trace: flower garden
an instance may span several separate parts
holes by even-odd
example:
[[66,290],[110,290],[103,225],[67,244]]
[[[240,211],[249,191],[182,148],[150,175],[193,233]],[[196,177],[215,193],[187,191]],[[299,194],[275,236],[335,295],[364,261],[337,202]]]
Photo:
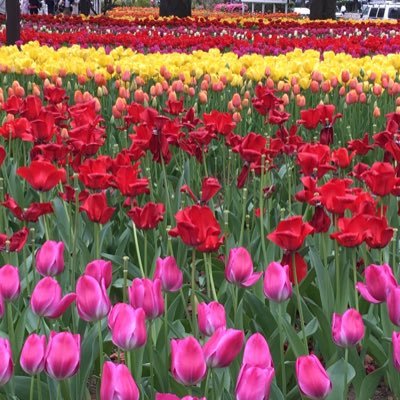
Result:
[[139,399],[173,400],[360,399],[400,397],[400,266],[399,262],[400,164],[400,32],[398,22],[344,21],[309,21],[279,14],[270,16],[196,12],[191,19],[159,18],[154,9],[120,7],[98,17],[24,16],[19,46],[5,46],[5,29],[0,30],[0,205],[0,399],[42,400]]

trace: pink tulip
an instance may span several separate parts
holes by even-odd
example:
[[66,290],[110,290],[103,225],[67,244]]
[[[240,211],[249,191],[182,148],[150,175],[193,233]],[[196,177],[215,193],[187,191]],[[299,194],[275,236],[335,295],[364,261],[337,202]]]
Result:
[[62,299],[62,289],[58,282],[53,277],[45,277],[38,282],[32,293],[30,303],[32,311],[37,315],[49,318],[57,318],[61,316],[75,299],[77,294],[73,293],[65,295]]
[[229,366],[240,352],[243,346],[244,338],[244,333],[240,330],[219,328],[212,336],[203,347],[203,351],[207,366],[214,368],[223,368]]
[[8,264],[0,268],[0,294],[5,301],[13,301],[19,296],[20,292],[20,283],[19,272],[18,268]]
[[397,286],[397,282],[393,274],[392,270],[390,266],[386,264],[382,265],[376,265],[372,264],[365,269],[365,284],[358,282],[356,285],[357,290],[358,290],[363,298],[369,302],[374,303],[378,303],[385,302],[388,291],[393,287]]
[[269,398],[270,389],[274,376],[274,369],[270,367],[266,368],[255,367],[248,365],[243,365],[240,371],[237,382],[235,391],[236,395],[236,400],[268,400]]
[[338,346],[345,347],[353,346],[360,342],[364,336],[365,330],[364,325],[361,314],[357,310],[353,309],[349,309],[342,315],[334,313],[332,320],[332,334],[333,340]]
[[206,400],[206,398],[204,397],[198,398],[200,397],[194,397],[189,395],[182,398],[181,398],[174,394],[166,394],[156,393],[156,395],[155,400]]
[[104,363],[101,382],[100,395],[100,400],[138,400],[140,396],[138,388],[127,366],[123,364],[118,364],[118,365],[108,361]]
[[158,279],[152,280],[145,278],[137,278],[133,280],[131,287],[128,289],[130,304],[135,308],[142,308],[145,312],[147,319],[154,319],[162,315],[164,311],[164,302],[161,289],[161,281]]
[[390,289],[388,293],[386,301],[387,301],[387,306],[389,317],[392,323],[396,325],[396,326],[400,326],[400,286],[398,286]]
[[97,321],[103,319],[109,312],[111,307],[111,303],[107,293],[103,279],[100,284],[94,277],[87,275],[83,275],[78,280],[76,287],[76,302],[78,313],[80,318],[86,321]]
[[11,346],[9,340],[4,338],[0,338],[0,386],[4,385],[11,379],[13,372],[13,368],[12,353]]
[[399,371],[400,371],[400,332],[393,332],[392,334],[393,354],[393,363],[395,368]]
[[244,287],[249,287],[255,284],[261,276],[261,272],[259,273],[254,273],[253,263],[251,257],[250,253],[243,247],[235,248],[230,250],[227,264],[225,268],[225,276],[228,282]]
[[206,373],[206,365],[202,349],[198,341],[194,337],[190,336],[183,339],[176,339],[171,340],[171,371],[175,380],[185,385],[195,385],[203,379]]
[[279,303],[283,302],[290,298],[292,294],[292,285],[289,278],[289,266],[284,264],[284,266],[277,262],[271,262],[267,268],[264,275],[264,295],[270,300]]
[[45,363],[46,345],[46,336],[44,335],[30,334],[26,340],[22,349],[20,359],[20,364],[22,368],[26,373],[30,375],[34,375],[39,373],[43,371]]
[[145,313],[142,308],[135,309],[130,305],[123,303],[117,303],[112,309],[108,317],[108,324],[111,331],[113,343],[117,346],[125,351],[129,351],[142,346],[146,343],[147,338]]
[[4,315],[5,307],[4,300],[1,294],[0,295],[0,317],[1,319]]
[[307,356],[300,356],[296,361],[296,375],[299,387],[302,394],[314,400],[324,399],[332,390],[332,383],[326,371],[318,359],[315,355],[309,355]]
[[67,379],[74,375],[78,371],[80,363],[80,335],[67,332],[63,332],[59,333],[51,331],[46,353],[45,362],[45,372],[52,378],[58,380]]
[[167,292],[175,292],[179,290],[182,286],[183,278],[183,274],[177,265],[175,258],[171,256],[167,256],[167,257],[163,259],[159,257],[156,261],[156,267],[154,275],[154,279],[160,279],[161,281],[163,290]]
[[243,357],[243,364],[249,365],[254,367],[267,368],[273,367],[273,362],[269,347],[267,342],[265,338],[259,333],[255,333],[249,337],[246,344]]
[[208,304],[204,303],[199,303],[197,307],[198,317],[198,324],[200,332],[206,336],[210,336],[218,329],[222,327],[226,327],[226,319],[225,310],[223,305],[215,301]]
[[112,282],[112,262],[99,259],[98,260],[94,260],[87,264],[85,270],[84,274],[94,277],[100,284],[103,278],[106,288],[109,288]]
[[64,243],[50,240],[47,240],[38,251],[36,255],[36,260],[35,265],[38,272],[40,274],[43,276],[55,276],[63,272],[64,268]]

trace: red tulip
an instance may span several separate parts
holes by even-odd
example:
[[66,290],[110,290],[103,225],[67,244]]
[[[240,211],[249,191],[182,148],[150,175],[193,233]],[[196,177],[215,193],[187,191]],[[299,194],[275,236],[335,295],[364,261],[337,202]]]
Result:
[[169,231],[169,234],[174,237],[180,236],[182,240],[186,245],[195,247],[198,250],[204,252],[210,252],[215,251],[219,248],[223,241],[223,237],[220,237],[221,229],[213,213],[209,207],[194,205],[195,206],[188,207],[178,212],[175,216],[177,222],[177,226]]
[[209,177],[203,179],[202,183],[201,192],[201,200],[200,198],[201,203],[206,203],[214,197],[218,192],[221,188],[221,186],[217,178]]
[[152,202],[148,202],[143,208],[138,207],[134,207],[127,213],[132,220],[137,228],[146,230],[153,229],[157,227],[158,223],[164,219],[165,208],[164,204],[160,203],[157,204]]
[[57,169],[54,165],[47,161],[32,161],[29,167],[21,167],[17,169],[17,174],[26,180],[35,190],[42,191],[48,191],[55,187],[60,182],[65,182],[66,178],[66,173],[64,169]]
[[239,153],[242,159],[248,163],[260,162],[262,155],[266,153],[266,149],[267,139],[262,135],[251,132],[244,137],[239,145],[234,148],[234,151]]
[[373,150],[374,146],[370,145],[369,142],[369,137],[368,133],[365,133],[363,139],[358,139],[350,140],[348,143],[348,150],[353,151],[358,155],[365,155],[371,150]]
[[390,193],[393,189],[396,183],[396,172],[394,168],[390,163],[384,162],[375,162],[370,168],[361,175],[362,178],[367,185],[374,194],[382,197]]
[[226,320],[225,309],[223,305],[215,301],[208,304],[204,303],[199,303],[197,307],[198,317],[198,321],[199,331],[206,336],[211,336],[214,332],[220,328],[226,328]]
[[153,279],[160,279],[161,281],[163,290],[167,292],[175,292],[179,290],[182,286],[183,278],[183,274],[177,265],[175,258],[172,256],[168,256],[163,259],[158,257],[156,261],[156,266]]
[[53,277],[45,277],[38,282],[32,293],[30,303],[32,311],[37,315],[49,318],[57,318],[61,316],[75,299],[77,294],[73,293],[68,294],[62,298],[62,290],[60,285]]
[[161,286],[161,281],[158,279],[152,280],[145,278],[141,279],[137,278],[133,280],[131,287],[128,288],[129,299],[131,304],[134,309],[141,308],[145,311],[146,319],[154,319],[160,316],[164,313],[164,300],[162,295]]
[[229,253],[228,261],[225,268],[225,278],[231,283],[244,287],[249,287],[253,285],[257,282],[260,277],[262,273],[255,273],[253,268],[253,264],[250,253],[243,247],[237,248],[232,248]]
[[2,164],[3,163],[6,156],[6,152],[3,146],[0,146],[0,168]]
[[307,235],[313,232],[313,228],[308,223],[304,223],[301,216],[293,216],[279,222],[277,228],[271,233],[266,237],[271,241],[283,249],[287,251],[295,251],[299,249],[302,245]]
[[357,310],[353,309],[349,309],[342,315],[334,313],[332,320],[332,334],[333,340],[338,346],[345,347],[353,346],[360,342],[364,336],[365,329],[361,314]]
[[46,345],[46,336],[44,335],[30,334],[26,340],[22,349],[20,359],[20,363],[22,368],[26,373],[30,375],[34,375],[42,372],[44,368],[45,363]]
[[106,196],[104,192],[100,192],[102,193],[97,193],[89,195],[86,199],[83,204],[80,208],[80,211],[84,211],[92,222],[96,222],[102,224],[104,224],[109,221],[111,217],[115,210],[115,208],[108,206]]
[[117,365],[108,361],[104,363],[101,382],[100,395],[100,400],[139,400],[140,394],[137,386],[129,370],[126,365],[122,364]]
[[4,300],[8,301],[12,301],[16,299],[19,295],[21,290],[20,285],[19,271],[18,268],[8,264],[7,264],[0,268],[0,295]]
[[393,332],[392,334],[393,354],[393,363],[395,368],[399,371],[400,371],[400,332]]
[[356,288],[360,293],[363,298],[369,302],[374,303],[380,303],[386,301],[387,295],[390,289],[397,287],[397,282],[393,274],[391,267],[387,264],[381,265],[383,266],[372,264],[366,268],[364,272],[365,276],[365,284],[359,282],[356,284]]
[[233,121],[232,114],[225,112],[221,112],[217,110],[212,110],[210,114],[204,113],[203,116],[204,123],[208,130],[218,133],[225,136],[231,133],[235,127],[236,123]]
[[171,340],[171,371],[175,380],[185,385],[195,385],[203,379],[206,373],[206,364],[204,358],[203,351],[198,341],[194,337],[190,336],[183,339],[176,339]]
[[301,168],[301,172],[305,175],[310,176],[314,176],[318,179],[325,175],[328,171],[337,169],[330,164],[330,150],[329,146],[320,144],[306,144],[302,146],[297,155],[297,162]]
[[371,248],[378,248],[380,249],[386,247],[392,239],[394,233],[394,229],[388,226],[387,218],[384,216],[381,217],[377,216],[366,216],[367,220],[368,228],[364,234],[364,239],[367,245]]
[[80,353],[81,349],[80,344],[80,334],[72,334],[68,332],[63,332],[59,333],[51,331],[46,353],[45,362],[45,371],[50,377],[57,380],[61,380],[69,378],[77,373],[80,363]]
[[111,307],[111,303],[106,290],[104,279],[100,283],[93,277],[89,275],[83,275],[78,279],[76,287],[76,304],[79,317],[86,321],[98,321],[105,317],[109,312]]
[[117,303],[112,309],[108,317],[108,323],[112,336],[112,340],[114,344],[125,351],[129,351],[142,346],[146,343],[147,336],[146,329],[146,316],[144,310],[140,308],[135,309],[130,305],[123,303]]
[[312,218],[309,222],[309,223],[314,229],[314,233],[316,233],[327,232],[329,229],[331,224],[331,220],[329,216],[327,214],[322,206],[315,206],[315,211]]
[[[28,228],[25,227],[20,230],[14,233],[11,237],[6,237],[8,236],[4,234],[0,234],[0,251],[9,250],[7,251],[13,252],[17,252],[21,251],[24,246],[25,245],[28,238],[29,232]],[[6,249],[6,244],[8,240],[10,244]]]
[[11,379],[13,372],[13,368],[12,353],[11,346],[9,340],[4,338],[0,338],[0,386],[4,385]]
[[289,278],[289,265],[283,265],[277,262],[271,262],[267,268],[264,274],[264,294],[267,298],[271,300],[279,303],[285,301],[292,296],[292,285]]
[[297,124],[303,125],[306,129],[311,130],[312,130],[316,129],[320,122],[321,114],[320,110],[317,108],[314,109],[300,110],[301,119],[297,121]]
[[203,350],[207,366],[211,368],[223,368],[229,366],[240,352],[242,348],[244,340],[244,334],[242,330],[219,328],[204,345]]
[[368,221],[366,216],[362,214],[358,214],[350,218],[339,218],[338,225],[339,231],[335,232],[330,235],[331,238],[337,240],[340,245],[346,247],[355,247],[361,244],[364,240],[364,236],[368,229]]
[[100,284],[103,278],[106,289],[111,285],[112,281],[112,262],[99,259],[98,260],[94,260],[87,264],[84,273],[86,275],[94,277]]
[[307,356],[300,356],[296,361],[296,375],[299,387],[302,394],[314,400],[324,399],[332,390],[332,383],[327,373],[316,356],[314,355],[309,355]]
[[48,240],[41,247],[36,254],[35,266],[38,272],[43,276],[53,276],[58,275],[62,273],[64,269],[64,243]]
[[356,153],[352,152],[349,156],[348,150],[346,148],[342,147],[332,152],[332,156],[331,158],[333,162],[334,163],[338,166],[343,169],[347,168],[350,164]]

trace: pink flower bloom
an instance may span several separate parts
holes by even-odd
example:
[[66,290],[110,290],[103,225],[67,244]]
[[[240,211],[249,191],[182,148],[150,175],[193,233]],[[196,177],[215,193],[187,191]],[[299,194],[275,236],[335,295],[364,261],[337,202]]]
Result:
[[200,397],[194,397],[189,395],[182,398],[181,398],[174,394],[169,394],[156,393],[156,395],[155,400],[206,400],[206,398],[204,397],[198,398]]
[[161,281],[163,290],[167,292],[175,292],[179,290],[182,286],[183,278],[183,274],[177,265],[175,258],[171,256],[167,256],[167,257],[163,259],[158,257],[156,261],[156,267],[154,275],[154,279],[160,279]]
[[108,289],[112,282],[112,263],[109,261],[107,261],[100,259],[94,260],[87,264],[85,270],[84,274],[94,277],[100,284],[102,279],[104,279],[105,287]]
[[185,385],[195,385],[203,379],[206,373],[206,365],[202,349],[198,341],[193,337],[190,336],[183,339],[175,339],[171,340],[171,371],[175,380]]
[[226,319],[225,310],[223,305],[215,301],[208,304],[204,303],[199,303],[197,307],[198,317],[198,324],[200,332],[206,336],[210,336],[218,329],[226,326]]
[[34,375],[39,373],[43,371],[45,363],[46,345],[46,336],[44,335],[30,334],[26,340],[22,349],[20,359],[20,363],[22,368],[26,373],[30,375]]
[[253,263],[251,257],[250,253],[243,247],[235,248],[230,250],[227,264],[225,268],[225,276],[228,282],[244,287],[249,287],[255,284],[261,276],[261,272],[259,273],[254,273]]
[[278,303],[283,302],[290,298],[292,294],[292,285],[290,281],[289,274],[289,266],[284,264],[284,266],[277,262],[271,262],[267,268],[264,275],[264,295],[270,300]]
[[125,351],[129,351],[142,346],[146,343],[147,338],[145,313],[142,308],[135,309],[130,305],[123,303],[117,303],[112,309],[108,317],[108,324],[112,334],[112,340],[114,344]]
[[0,338],[0,386],[4,385],[11,379],[13,372],[13,368],[12,353],[11,346],[9,340],[4,338]]
[[32,311],[37,315],[49,318],[57,318],[61,316],[75,299],[77,294],[73,293],[65,295],[62,299],[62,289],[58,282],[53,277],[45,277],[38,282],[32,293],[30,304]]
[[43,276],[54,276],[59,274],[63,272],[64,268],[64,243],[48,240],[41,247],[36,254],[36,260],[35,265],[38,272],[40,274]]
[[100,395],[101,400],[138,400],[140,396],[138,388],[127,366],[123,364],[118,365],[111,362],[105,362],[104,364],[101,382]]
[[45,372],[52,378],[58,380],[67,379],[74,375],[78,371],[80,363],[80,335],[67,332],[63,332],[59,333],[51,331],[45,358]]
[[111,303],[105,287],[104,280],[100,283],[93,277],[88,275],[83,275],[78,280],[76,287],[76,302],[78,313],[80,318],[86,321],[98,321],[105,317],[109,312],[111,307]]
[[400,371],[400,332],[393,332],[392,334],[393,354],[393,363],[395,368],[399,371]]
[[296,361],[296,375],[299,387],[302,394],[314,400],[324,399],[332,390],[332,383],[326,371],[318,359],[315,355],[309,355],[307,356],[300,356]]
[[212,336],[203,347],[204,357],[208,366],[212,368],[223,368],[229,366],[240,352],[243,346],[244,338],[244,333],[240,330],[219,328]]
[[246,344],[243,357],[243,364],[249,365],[262,368],[266,368],[273,367],[273,362],[269,347],[267,342],[265,338],[259,333],[255,333],[249,337]]
[[0,268],[0,294],[4,300],[9,301],[13,301],[19,296],[20,292],[20,283],[19,272],[18,268],[8,264]]
[[391,322],[397,326],[400,326],[400,286],[398,286],[390,289],[386,299],[388,312]]
[[334,313],[332,320],[332,334],[333,340],[338,346],[345,347],[353,346],[360,342],[364,336],[365,330],[364,325],[361,314],[357,310],[353,309],[349,309],[342,315]]

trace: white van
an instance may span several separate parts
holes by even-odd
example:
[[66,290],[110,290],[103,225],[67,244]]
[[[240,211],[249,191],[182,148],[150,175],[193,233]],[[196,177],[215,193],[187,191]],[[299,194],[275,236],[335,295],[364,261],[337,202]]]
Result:
[[400,3],[387,2],[385,3],[376,3],[365,5],[361,17],[363,19],[400,19]]

